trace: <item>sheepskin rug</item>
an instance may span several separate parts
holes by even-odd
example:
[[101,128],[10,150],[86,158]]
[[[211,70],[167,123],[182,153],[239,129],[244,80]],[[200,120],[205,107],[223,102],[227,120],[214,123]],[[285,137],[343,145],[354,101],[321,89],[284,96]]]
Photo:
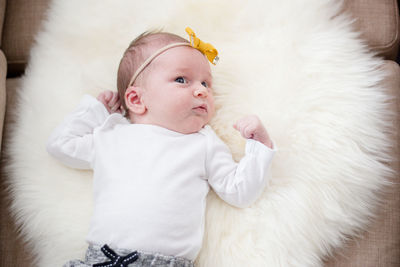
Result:
[[139,1],[125,0],[58,0],[52,2],[44,28],[37,37],[19,96],[18,121],[10,151],[12,158],[10,187],[14,198],[12,209],[25,238],[32,245],[38,266],[43,267],[61,266],[66,260],[83,257],[86,249],[85,238],[92,209],[92,172],[66,168],[48,155],[45,149],[46,140],[54,127],[74,108],[85,93],[96,95],[106,89],[116,90],[116,75],[120,57],[127,46],[137,35],[148,29],[162,29],[186,37],[185,26],[191,26],[200,38],[213,44],[220,51],[220,62],[212,68],[215,81],[215,92],[217,111],[211,125],[230,148],[236,161],[243,155],[244,141],[231,125],[244,114],[258,114],[262,120],[279,149],[271,165],[269,185],[259,200],[248,209],[238,209],[224,203],[212,191],[208,198],[204,244],[197,260],[198,266],[217,267],[256,266],[321,266],[323,258],[343,243],[345,239],[364,229],[378,202],[378,196],[390,172],[384,163],[389,160],[387,131],[390,126],[390,115],[387,107],[388,95],[379,85],[384,75],[379,69],[383,61],[372,56],[352,28],[350,16],[340,14],[340,1],[326,0],[249,0],[202,0]]

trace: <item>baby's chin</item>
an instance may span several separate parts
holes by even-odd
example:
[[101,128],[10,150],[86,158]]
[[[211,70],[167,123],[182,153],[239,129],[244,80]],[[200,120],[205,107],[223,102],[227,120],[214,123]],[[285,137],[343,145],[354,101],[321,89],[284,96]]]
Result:
[[211,118],[207,116],[191,116],[190,118],[182,120],[162,121],[158,121],[144,122],[150,124],[157,125],[175,132],[183,134],[191,134],[199,132],[205,125],[207,125]]
[[201,121],[203,122],[196,121],[198,122],[189,123],[185,125],[176,125],[169,127],[168,128],[176,132],[178,132],[184,134],[191,134],[199,132],[208,122],[209,121]]
[[175,129],[171,129],[171,130],[184,134],[191,134],[199,132],[205,125],[206,124],[202,125],[193,126],[187,127],[176,127]]

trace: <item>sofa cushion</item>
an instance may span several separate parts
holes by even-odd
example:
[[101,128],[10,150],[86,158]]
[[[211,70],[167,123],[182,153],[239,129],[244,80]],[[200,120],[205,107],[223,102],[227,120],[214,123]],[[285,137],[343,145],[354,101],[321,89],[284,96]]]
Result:
[[0,0],[0,46],[1,48],[2,39],[2,35],[4,19],[6,4],[6,0]]
[[6,92],[5,75],[7,71],[6,59],[2,51],[0,49],[0,152],[1,150],[2,138],[3,128],[3,124],[5,115],[6,103]]
[[399,22],[398,5],[397,0],[345,0],[345,5],[344,6],[345,10],[351,13],[356,19],[354,26],[357,30],[362,32],[362,36],[370,47],[381,56],[386,57],[384,58],[395,60],[398,52],[399,40]]
[[33,1],[17,0],[7,1],[3,32],[2,48],[8,60],[8,75],[14,76],[20,74],[24,70],[34,39],[34,37],[40,27],[41,22],[45,16],[45,12],[48,7],[50,0],[37,0]]

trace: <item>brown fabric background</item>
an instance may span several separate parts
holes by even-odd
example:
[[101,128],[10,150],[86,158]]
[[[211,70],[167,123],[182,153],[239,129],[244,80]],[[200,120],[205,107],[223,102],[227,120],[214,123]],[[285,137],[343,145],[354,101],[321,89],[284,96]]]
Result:
[[6,1],[7,0],[0,0],[0,46],[1,48],[2,40],[3,25],[5,13]]
[[0,150],[1,152],[2,136],[4,120],[6,105],[6,80],[7,64],[6,59],[2,51],[0,49]]
[[397,54],[398,52],[400,25],[399,26],[398,4],[397,0],[344,0],[344,10],[350,13],[357,19],[354,24],[355,29],[362,32],[362,38],[365,39],[370,48],[375,51],[381,56],[387,59],[396,60]]
[[8,0],[6,7],[6,16],[5,16],[3,33],[2,48],[8,61],[9,75],[15,76],[15,75],[20,74],[24,71],[29,55],[30,50],[34,41],[34,36],[40,28],[41,23],[45,17],[45,12],[49,5],[50,0]]

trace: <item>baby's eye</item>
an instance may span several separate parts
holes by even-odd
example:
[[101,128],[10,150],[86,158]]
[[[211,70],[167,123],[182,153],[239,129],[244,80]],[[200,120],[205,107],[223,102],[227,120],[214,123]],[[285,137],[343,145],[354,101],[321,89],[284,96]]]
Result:
[[175,79],[175,82],[180,83],[186,83],[186,79],[183,77],[179,77]]
[[201,84],[205,87],[208,88],[209,87],[207,82],[203,81]]

